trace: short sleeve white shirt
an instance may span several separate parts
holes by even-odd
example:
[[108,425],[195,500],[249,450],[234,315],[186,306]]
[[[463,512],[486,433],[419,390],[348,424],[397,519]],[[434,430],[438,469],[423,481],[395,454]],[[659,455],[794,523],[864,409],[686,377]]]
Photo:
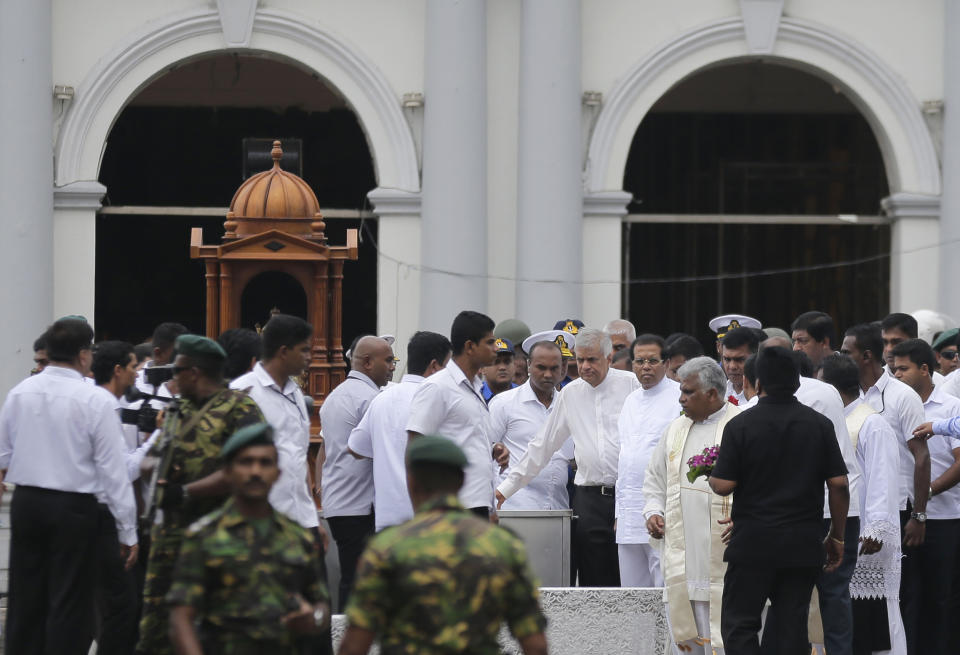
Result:
[[620,445],[616,491],[617,544],[649,543],[649,537],[642,512],[645,504],[643,493],[644,478],[651,456],[670,422],[680,416],[679,393],[680,383],[665,377],[650,389],[637,389],[626,398],[618,422]]
[[421,375],[404,374],[399,384],[392,384],[373,399],[359,424],[349,435],[348,446],[356,454],[372,459],[374,485],[375,529],[379,531],[387,527],[400,524],[413,517],[414,511],[408,494],[405,465],[405,454],[408,441],[407,424],[413,398],[424,379]]
[[[960,448],[960,444],[946,436],[934,435],[927,440],[928,449],[930,454],[930,478],[932,482],[943,474],[955,461],[953,450]],[[956,485],[951,488],[928,499],[926,513],[929,519],[939,520],[960,518],[960,485]],[[927,421],[943,420],[960,415],[960,400],[935,387],[933,391],[924,404],[925,417]]]
[[[545,407],[537,397],[529,381],[524,384],[494,396],[490,403],[490,417],[493,440],[502,442],[509,449],[511,464],[520,461],[526,453],[530,442],[542,427],[557,401],[556,391],[549,407]],[[556,510],[569,508],[569,498],[566,487],[568,479],[568,462],[572,455],[572,444],[567,448],[562,448],[553,455],[546,466],[528,485],[506,500],[502,509],[511,510]],[[507,478],[510,472],[509,466],[499,477],[501,481]]]
[[481,394],[482,382],[478,376],[469,381],[452,357],[444,369],[433,374],[422,383],[413,400],[406,429],[411,432],[443,436],[452,440],[462,449],[468,460],[464,483],[458,497],[465,508],[493,507],[494,472],[491,463],[493,442],[491,438],[488,407]]
[[350,433],[360,422],[370,403],[380,390],[369,377],[358,371],[350,371],[346,379],[329,394],[320,409],[320,415],[325,452],[321,483],[323,511],[325,517],[349,516],[362,516],[371,513],[374,498],[371,460],[358,460],[348,453],[347,446]]
[[500,483],[498,490],[507,498],[534,479],[568,438],[573,437],[577,469],[575,484],[584,486],[615,486],[620,449],[618,420],[627,396],[641,386],[634,372],[610,368],[603,380],[595,388],[580,377],[565,386],[555,402],[556,406],[541,430],[531,442],[525,456],[513,467],[507,479]]
[[242,390],[249,389],[249,395],[259,406],[266,420],[274,429],[274,439],[278,452],[278,464],[282,474],[269,492],[269,500],[272,507],[291,518],[305,528],[312,528],[318,525],[317,510],[308,488],[307,475],[307,457],[310,435],[310,423],[302,391],[296,383],[288,378],[282,390],[259,361],[253,370],[233,380],[230,384],[231,389]]
[[889,424],[898,438],[900,453],[900,510],[906,509],[907,499],[913,500],[914,484],[914,458],[906,444],[913,438],[913,429],[925,422],[923,404],[919,396],[910,386],[884,373],[871,388],[863,395],[863,399],[881,415]]

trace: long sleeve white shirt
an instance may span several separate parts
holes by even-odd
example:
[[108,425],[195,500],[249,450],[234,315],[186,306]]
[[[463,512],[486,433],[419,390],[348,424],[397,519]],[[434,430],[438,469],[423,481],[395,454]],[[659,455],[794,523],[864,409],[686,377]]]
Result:
[[[848,471],[847,477],[850,498],[848,516],[859,516],[862,494],[861,470],[857,460],[855,451],[846,426],[843,403],[838,391],[831,385],[819,380],[800,376],[800,386],[794,395],[800,402],[824,415],[833,425],[842,457]],[[824,518],[830,518],[828,492],[825,485],[824,498]]]
[[462,449],[468,461],[464,482],[459,494],[460,501],[466,508],[493,507],[494,471],[492,465],[492,446],[494,442],[491,438],[488,407],[481,394],[482,382],[477,376],[470,381],[452,357],[446,367],[430,376],[423,382],[414,397],[406,430],[422,434],[433,434],[449,438]]
[[[934,481],[956,462],[955,454],[960,452],[960,443],[945,436],[935,435],[926,440],[930,456],[930,481]],[[956,485],[928,499],[926,510],[928,519],[940,520],[960,518],[960,485]],[[924,404],[925,417],[927,421],[937,421],[960,415],[960,400],[936,387]]]
[[626,398],[641,385],[633,373],[611,368],[603,380],[595,388],[581,378],[566,385],[555,402],[556,406],[539,433],[530,443],[526,454],[515,466],[506,480],[500,483],[498,490],[507,498],[534,479],[569,437],[573,437],[577,470],[574,484],[586,486],[615,486],[620,447],[619,440],[618,420]]
[[668,425],[680,415],[679,394],[679,383],[665,377],[649,390],[640,388],[630,394],[625,401],[618,422],[620,445],[616,486],[615,516],[617,520],[617,543],[629,544],[650,542],[642,511],[645,503],[643,492],[644,477],[652,454]]
[[350,433],[360,422],[370,403],[380,390],[369,377],[358,371],[350,371],[346,379],[327,396],[320,410],[320,415],[325,451],[321,482],[324,517],[361,516],[371,513],[374,500],[372,465],[371,460],[358,460],[348,453],[347,445]]
[[[559,392],[555,392],[549,408],[539,401],[528,380],[526,383],[494,396],[489,404],[492,439],[503,443],[509,449],[511,464],[519,462],[526,453],[530,443],[542,427],[556,404]],[[503,510],[556,510],[569,508],[569,498],[566,487],[568,476],[568,461],[573,458],[573,442],[569,440],[554,454],[541,472],[523,488],[519,490],[504,503]],[[501,482],[508,477],[512,468],[508,467],[499,477]]]
[[413,517],[414,512],[408,492],[405,465],[405,455],[408,442],[407,424],[413,399],[425,378],[419,375],[405,374],[399,384],[390,385],[372,400],[366,412],[357,427],[352,430],[348,440],[348,447],[356,454],[372,459],[374,486],[375,527],[376,531],[401,523]]
[[274,429],[274,439],[278,454],[278,464],[281,474],[269,493],[269,502],[274,509],[288,516],[307,529],[318,526],[317,510],[308,487],[307,459],[310,435],[310,423],[303,394],[298,385],[288,378],[282,390],[259,361],[253,370],[233,380],[229,387],[239,390],[249,389],[249,395],[258,405],[267,421]]
[[50,365],[39,374],[24,380],[9,393],[0,412],[0,469],[7,469],[6,481],[14,484],[70,492],[100,495],[116,520],[119,542],[125,545],[136,545],[136,509],[132,487],[126,468],[124,439],[115,402],[110,403],[109,393],[89,383],[75,370]]
[[884,373],[877,381],[863,396],[864,401],[881,414],[897,435],[900,452],[900,510],[906,509],[907,499],[913,500],[914,492],[914,472],[915,460],[907,445],[913,437],[913,430],[926,421],[923,404],[918,394],[910,386]]

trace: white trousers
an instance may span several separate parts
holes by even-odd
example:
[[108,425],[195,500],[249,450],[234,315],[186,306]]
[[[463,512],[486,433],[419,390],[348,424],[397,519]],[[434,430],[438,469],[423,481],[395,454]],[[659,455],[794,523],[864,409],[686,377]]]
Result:
[[636,544],[618,544],[618,552],[620,571],[621,587],[664,587],[664,582],[661,569],[659,552],[648,543],[640,543]]

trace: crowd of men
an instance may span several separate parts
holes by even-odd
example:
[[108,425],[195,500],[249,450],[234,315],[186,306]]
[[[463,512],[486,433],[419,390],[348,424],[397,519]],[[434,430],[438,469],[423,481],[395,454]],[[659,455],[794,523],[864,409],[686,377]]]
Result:
[[[299,383],[310,361],[312,326],[297,317],[275,314],[261,332],[229,329],[214,342],[172,322],[159,325],[147,345],[93,340],[93,330],[83,317],[60,318],[34,344],[35,373],[10,392],[0,411],[0,471],[14,485],[6,653],[86,653],[94,640],[99,653],[329,652],[329,610],[345,612],[349,624],[340,652],[365,653],[375,640],[399,652],[490,651],[505,620],[526,653],[546,652],[545,623],[523,547],[514,535],[495,526],[499,510],[574,510],[572,581],[587,587],[663,587],[672,641],[678,651],[706,653],[807,653],[811,644],[830,654],[950,652],[949,620],[960,608],[960,422],[960,363],[956,328],[921,341],[916,319],[904,313],[849,327],[840,339],[829,314],[801,313],[786,332],[739,314],[712,319],[716,351],[708,354],[691,334],[641,334],[620,318],[598,329],[567,318],[536,334],[515,318],[499,323],[478,312],[462,311],[447,335],[417,331],[397,358],[393,336],[357,336],[347,353],[348,375],[325,398],[318,414],[324,444],[315,472],[308,471],[312,404]],[[332,608],[322,558],[333,538],[341,576]],[[693,471],[717,447],[711,476]],[[405,374],[392,380],[400,360]]]

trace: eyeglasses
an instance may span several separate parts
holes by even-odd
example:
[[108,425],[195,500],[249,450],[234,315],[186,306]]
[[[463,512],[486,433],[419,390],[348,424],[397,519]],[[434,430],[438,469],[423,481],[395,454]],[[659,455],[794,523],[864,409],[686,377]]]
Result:
[[958,355],[958,351],[946,351],[946,350],[939,353],[942,358],[949,360],[954,360]]
[[637,358],[633,360],[634,365],[641,366],[647,364],[651,366],[655,366],[663,362],[665,360],[654,358]]

